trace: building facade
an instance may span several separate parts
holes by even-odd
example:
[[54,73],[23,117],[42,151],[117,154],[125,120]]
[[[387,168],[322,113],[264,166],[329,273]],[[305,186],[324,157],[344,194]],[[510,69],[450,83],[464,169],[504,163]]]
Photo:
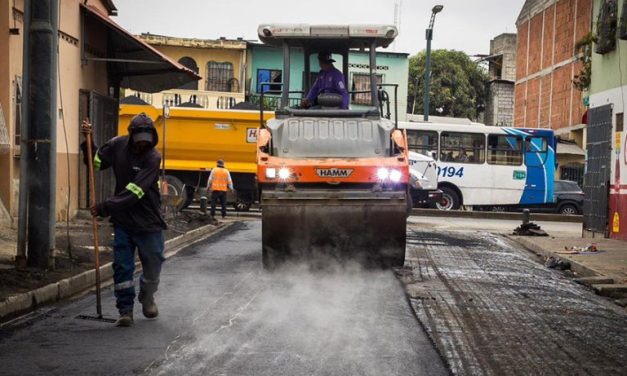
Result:
[[516,76],[516,34],[506,33],[498,36],[490,41],[490,52],[488,58],[490,81],[490,88],[488,101],[485,113],[485,124],[490,125],[513,127],[514,121],[514,88]]
[[202,108],[213,109],[227,109],[240,102],[245,101],[245,93],[247,50],[247,42],[241,39],[231,40],[225,38],[215,39],[204,39],[182,38],[142,33],[138,38],[183,65],[199,74],[202,78],[197,82],[192,82],[177,88],[153,94],[130,91],[124,94],[138,96],[147,103],[160,108],[164,102],[172,106],[177,106],[183,104],[195,104]]
[[[247,97],[251,102],[256,103],[263,90],[280,90],[280,85],[262,85],[261,82],[282,82],[283,59],[282,49],[252,42],[249,46]],[[377,62],[376,73],[380,82],[386,84],[398,84],[398,102],[399,120],[403,121],[406,115],[408,80],[408,53],[377,52]],[[349,51],[349,74],[347,80],[349,91],[360,91],[369,89],[369,56],[367,52]],[[305,86],[303,50],[293,49],[290,59],[290,91],[303,91]],[[369,104],[369,96],[361,94],[351,95],[351,108]],[[314,81],[319,69],[315,53],[310,60],[311,74],[310,81]],[[300,102],[301,94],[294,92],[291,96],[291,104],[296,104]],[[342,57],[334,55],[336,69],[342,69]],[[391,99],[393,99],[393,88],[386,87]],[[394,113],[393,106],[390,112]]]
[[[199,79],[193,72],[170,60],[134,37],[110,19],[118,13],[111,0],[59,0],[57,95],[56,128],[56,195],[54,204],[57,220],[75,217],[78,207],[87,207],[86,170],[80,157],[80,124],[83,119],[89,118],[94,127],[94,137],[97,144],[117,133],[118,96],[120,87],[128,87],[148,91],[157,91]],[[24,0],[0,0],[0,64],[0,104],[2,111],[0,122],[8,136],[9,142],[0,155],[0,220],[15,225],[18,212],[21,147],[22,109],[26,102],[22,95],[24,16]],[[111,191],[111,175],[99,179],[101,197]]]
[[604,233],[613,238],[627,240],[627,143],[624,125],[624,113],[627,108],[627,18],[627,1],[623,0],[614,1],[594,0],[593,11],[593,27],[597,40],[591,51],[591,80],[589,92],[588,135],[588,161],[585,190],[587,211],[584,216],[584,226],[587,231]]
[[[578,42],[586,38],[591,31],[592,0],[526,0],[516,22],[518,33],[516,59],[516,78],[514,98],[514,127],[540,127],[553,129],[558,137],[567,142],[559,143],[557,149],[558,177],[581,181],[585,162],[585,125],[582,118],[585,112],[584,95],[572,82],[581,72],[583,67],[576,46]],[[572,177],[575,171],[579,176]]]

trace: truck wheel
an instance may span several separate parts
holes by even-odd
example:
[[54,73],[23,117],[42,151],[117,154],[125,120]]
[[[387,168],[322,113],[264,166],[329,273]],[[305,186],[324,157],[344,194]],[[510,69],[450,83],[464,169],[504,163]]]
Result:
[[161,193],[162,199],[162,204],[176,211],[180,211],[184,206],[187,200],[187,192],[184,185],[181,180],[175,177],[170,175],[165,175],[165,181],[167,185],[167,193],[163,189]]
[[461,199],[456,191],[448,187],[441,187],[442,192],[442,198],[440,202],[436,203],[436,207],[440,210],[448,211],[451,210],[456,210],[460,208],[461,204]]

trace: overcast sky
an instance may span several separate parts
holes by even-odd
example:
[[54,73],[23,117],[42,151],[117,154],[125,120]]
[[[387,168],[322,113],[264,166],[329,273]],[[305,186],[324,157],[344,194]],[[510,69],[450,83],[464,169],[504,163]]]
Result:
[[257,26],[261,23],[306,23],[315,24],[380,23],[393,24],[395,4],[401,3],[400,32],[396,44],[392,47],[393,51],[413,54],[425,48],[425,29],[428,24],[432,7],[437,4],[444,4],[444,10],[436,16],[432,48],[460,49],[471,55],[489,53],[489,40],[504,32],[516,33],[515,22],[525,0],[439,0],[434,1],[414,0],[324,0],[311,1],[291,0],[185,0],[171,1],[149,0],[114,0],[119,16],[114,18],[121,25],[135,34],[146,32],[171,36],[207,39],[216,39],[220,37],[234,38],[257,39]]

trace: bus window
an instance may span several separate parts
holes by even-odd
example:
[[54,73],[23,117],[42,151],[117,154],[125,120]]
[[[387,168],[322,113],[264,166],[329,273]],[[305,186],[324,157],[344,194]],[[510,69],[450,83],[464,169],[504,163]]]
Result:
[[440,160],[444,162],[468,163],[475,164],[482,164],[485,160],[485,134],[453,132],[442,132],[440,142],[441,151],[440,152]]
[[432,157],[431,152],[435,152],[435,157],[437,160],[438,141],[437,132],[433,131],[407,130],[408,144],[410,150],[427,156]]
[[523,160],[522,147],[522,137],[517,136],[489,134],[488,137],[488,163],[495,165],[509,165],[516,166],[521,165]]
[[545,153],[547,151],[548,147],[548,142],[546,138],[547,137],[543,137],[531,136],[526,138],[526,151],[529,152],[541,152]]
[[548,155],[548,141],[546,137],[530,136],[525,139],[525,147],[526,153],[525,164],[528,166],[543,166],[546,162]]

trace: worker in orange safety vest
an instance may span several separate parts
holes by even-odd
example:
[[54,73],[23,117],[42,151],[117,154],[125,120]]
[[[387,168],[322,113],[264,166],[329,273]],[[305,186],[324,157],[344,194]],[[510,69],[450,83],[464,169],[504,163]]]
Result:
[[217,167],[211,170],[210,176],[209,176],[207,188],[211,191],[211,210],[210,215],[213,220],[215,216],[216,202],[219,201],[221,205],[221,214],[224,219],[226,215],[226,194],[228,190],[233,191],[233,183],[229,171],[224,166],[224,161],[220,158],[217,162]]

